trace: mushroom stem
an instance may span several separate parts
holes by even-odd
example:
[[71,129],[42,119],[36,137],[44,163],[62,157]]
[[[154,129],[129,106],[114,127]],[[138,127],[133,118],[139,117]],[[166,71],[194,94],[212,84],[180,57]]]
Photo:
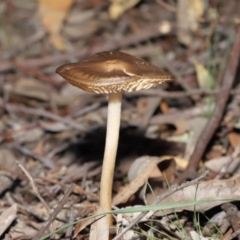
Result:
[[[108,106],[107,127],[105,147],[101,178],[100,191],[100,205],[104,211],[111,211],[112,193],[113,176],[115,164],[117,149],[119,136],[119,132],[121,115],[121,111],[122,92],[116,93],[109,93]],[[112,224],[112,215],[106,215],[110,227]]]

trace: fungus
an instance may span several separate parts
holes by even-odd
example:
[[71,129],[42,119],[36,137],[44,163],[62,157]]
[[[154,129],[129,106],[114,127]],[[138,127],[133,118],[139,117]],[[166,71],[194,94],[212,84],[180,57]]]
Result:
[[[172,80],[174,77],[168,74],[146,61],[122,52],[114,51],[110,52],[103,52],[95,54],[77,63],[73,63],[65,64],[57,68],[56,72],[64,78],[71,84],[86,91],[102,94],[108,94],[108,106],[107,127],[105,147],[102,170],[100,189],[100,205],[106,212],[111,211],[112,192],[113,176],[117,150],[119,135],[121,108],[122,94],[124,91],[129,92],[136,91],[149,88],[154,87],[168,80]],[[113,224],[111,215],[107,215],[109,225]]]

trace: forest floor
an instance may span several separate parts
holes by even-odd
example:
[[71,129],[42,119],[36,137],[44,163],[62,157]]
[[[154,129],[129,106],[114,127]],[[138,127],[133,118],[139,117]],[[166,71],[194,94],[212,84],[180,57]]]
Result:
[[[240,1],[202,0],[193,1],[183,0],[75,0],[6,0],[0,2],[0,204],[0,238],[6,240],[35,239],[109,239],[140,239],[239,239],[240,233],[240,187]],[[73,86],[55,72],[61,64],[80,61],[89,56],[102,51],[121,51],[146,60],[174,76],[175,80],[166,82],[155,88],[123,94],[120,135],[112,191],[113,225],[109,228],[104,216],[99,218],[95,216],[100,210],[99,199],[101,175],[105,141],[108,103],[106,95],[90,93]]]

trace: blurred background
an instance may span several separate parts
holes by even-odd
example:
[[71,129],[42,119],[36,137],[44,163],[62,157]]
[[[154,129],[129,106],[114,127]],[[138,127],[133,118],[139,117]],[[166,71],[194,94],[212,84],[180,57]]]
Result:
[[[168,155],[178,157],[172,171],[172,177],[168,180],[174,183],[176,171],[185,169],[192,154],[198,137],[204,129],[215,105],[215,96],[219,91],[229,55],[236,36],[236,30],[240,22],[240,0],[206,0],[48,0],[0,0],[0,169],[0,204],[4,210],[15,203],[21,211],[14,214],[15,223],[7,232],[14,240],[23,235],[34,235],[40,228],[40,224],[48,219],[47,211],[33,192],[28,179],[16,164],[17,160],[34,177],[38,190],[48,204],[52,207],[58,203],[71,183],[76,183],[79,187],[71,197],[72,221],[79,216],[79,210],[97,203],[106,126],[107,100],[106,96],[85,92],[70,85],[55,73],[56,67],[68,62],[76,62],[97,52],[120,50],[144,59],[175,76],[175,81],[165,83],[156,88],[137,92],[124,94],[122,110],[121,129],[116,171],[113,191],[116,195],[129,180],[129,169],[136,158],[144,155],[155,156]],[[240,141],[239,131],[240,127],[239,116],[239,70],[231,94],[231,101],[226,109],[224,119],[219,128],[204,157],[205,161],[231,154]],[[151,202],[152,194],[145,197],[130,192],[128,204]],[[153,189],[156,195],[164,190],[164,185]],[[62,222],[67,223],[69,219],[63,209]],[[137,172],[136,168],[143,165],[141,161],[130,172]],[[217,171],[215,161],[209,168]],[[19,233],[18,227],[24,230]]]

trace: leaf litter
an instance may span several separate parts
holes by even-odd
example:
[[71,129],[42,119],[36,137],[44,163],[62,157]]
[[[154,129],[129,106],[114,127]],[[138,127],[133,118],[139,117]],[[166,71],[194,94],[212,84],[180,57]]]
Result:
[[[113,209],[129,209],[133,207],[149,205],[170,190],[176,190],[171,195],[162,199],[158,204],[173,203],[210,200],[206,203],[155,211],[136,223],[124,234],[125,240],[134,237],[169,239],[173,237],[180,239],[230,239],[231,234],[237,234],[238,229],[234,223],[239,221],[239,204],[235,200],[240,198],[238,189],[239,183],[239,82],[225,88],[226,80],[239,79],[239,61],[235,60],[239,53],[236,43],[240,35],[236,25],[240,23],[238,13],[239,3],[233,1],[229,4],[212,1],[138,1],[97,0],[91,1],[62,1],[58,4],[54,1],[35,1],[12,0],[0,2],[0,49],[2,53],[0,59],[0,104],[1,108],[0,127],[0,192],[1,213],[0,211],[1,239],[33,239],[37,236],[44,236],[69,223],[66,229],[52,235],[49,239],[108,239],[109,234],[115,238],[142,213],[114,213],[114,224],[110,229],[106,228],[105,218],[91,218],[73,225],[71,223],[99,213],[99,184],[105,137],[107,96],[87,93],[68,85],[65,81],[55,74],[55,69],[63,63],[77,61],[96,52],[119,50],[141,57],[168,71],[175,76],[176,80],[150,90],[124,94],[120,138],[113,187]],[[208,168],[210,174],[199,183],[177,190],[182,177],[183,182],[194,179]],[[204,135],[210,121],[219,118],[218,112],[222,114],[222,120],[210,128],[211,137]],[[39,197],[43,198],[50,210],[50,217]],[[26,175],[17,165],[17,161],[24,167]],[[220,106],[221,98],[227,103],[224,107]],[[66,193],[74,182],[72,193]],[[215,97],[223,89],[220,99]],[[203,154],[196,155],[200,147]],[[192,219],[199,213],[198,221]],[[198,223],[204,230],[199,231]],[[50,225],[44,230],[46,222]],[[39,196],[34,191],[35,186]]]

